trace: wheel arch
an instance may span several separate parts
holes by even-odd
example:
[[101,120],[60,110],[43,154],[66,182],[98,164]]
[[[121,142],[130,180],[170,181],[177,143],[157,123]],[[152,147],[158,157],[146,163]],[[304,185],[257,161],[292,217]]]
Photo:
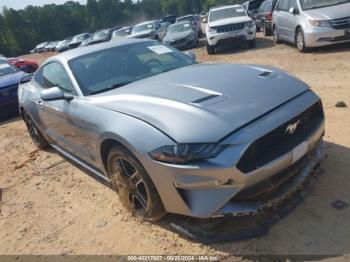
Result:
[[303,30],[301,31],[304,32],[302,27],[300,24],[296,26],[294,32],[294,41],[296,41],[297,33],[298,29],[299,29]]
[[118,146],[122,147],[127,150],[135,156],[137,160],[139,160],[139,156],[137,154],[135,149],[133,149],[131,145],[119,137],[114,134],[106,133],[108,134],[104,134],[99,145],[99,152],[100,160],[104,170],[104,171],[107,176],[107,161],[108,155],[110,151],[113,147]]

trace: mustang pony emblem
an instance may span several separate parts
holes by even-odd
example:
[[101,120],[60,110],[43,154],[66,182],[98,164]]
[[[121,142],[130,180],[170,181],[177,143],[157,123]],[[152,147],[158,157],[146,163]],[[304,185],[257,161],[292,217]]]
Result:
[[300,123],[301,120],[300,120],[296,122],[292,124],[291,124],[288,126],[287,127],[285,131],[289,134],[292,135],[294,134],[297,128]]

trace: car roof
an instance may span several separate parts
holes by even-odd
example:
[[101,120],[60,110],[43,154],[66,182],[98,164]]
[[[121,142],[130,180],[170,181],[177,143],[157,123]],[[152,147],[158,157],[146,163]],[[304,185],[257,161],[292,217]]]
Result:
[[234,7],[241,7],[241,5],[225,5],[227,6],[214,7],[209,10],[212,11],[222,10]]
[[122,46],[135,43],[151,42],[155,42],[155,40],[145,39],[125,39],[127,40],[117,41],[112,41],[101,43],[97,45],[93,45],[84,47],[80,47],[75,49],[69,50],[63,53],[58,54],[47,60],[47,61],[56,60],[60,60],[62,59],[66,61],[69,61],[75,58],[88,54],[96,52],[115,47]]

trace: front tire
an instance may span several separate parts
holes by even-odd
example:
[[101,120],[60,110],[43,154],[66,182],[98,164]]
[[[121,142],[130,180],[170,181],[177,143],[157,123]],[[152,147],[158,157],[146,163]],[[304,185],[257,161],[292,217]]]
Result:
[[36,126],[32,119],[27,112],[24,111],[24,113],[23,118],[26,125],[31,138],[36,147],[43,150],[49,147],[49,145],[45,138],[44,138],[39,130]]
[[216,46],[210,46],[208,43],[207,46],[207,52],[210,56],[211,55],[215,54],[215,50]]
[[306,52],[307,50],[305,43],[305,39],[304,34],[302,28],[299,27],[296,31],[295,43],[297,47],[300,52]]
[[107,160],[107,166],[109,178],[111,179],[113,186],[117,193],[123,205],[132,215],[137,216],[147,221],[159,221],[166,213],[159,195],[154,185],[149,176],[137,159],[127,150],[120,146],[115,146],[110,151]]
[[249,48],[255,48],[256,46],[256,39],[252,39],[254,40],[249,40],[248,43]]
[[273,30],[273,37],[275,44],[279,44],[281,43],[278,32],[276,25],[275,27],[274,25]]

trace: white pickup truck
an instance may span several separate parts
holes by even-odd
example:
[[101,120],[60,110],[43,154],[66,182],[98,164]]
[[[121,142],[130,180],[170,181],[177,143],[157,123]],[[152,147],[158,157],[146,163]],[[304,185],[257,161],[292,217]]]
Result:
[[206,28],[207,48],[208,54],[214,54],[217,46],[225,45],[226,46],[231,45],[238,42],[239,43],[247,42],[250,47],[255,47],[256,31],[256,27],[255,23],[248,15],[244,9],[241,5],[229,5],[231,6],[226,6],[215,8],[210,9],[208,16],[207,24]]

